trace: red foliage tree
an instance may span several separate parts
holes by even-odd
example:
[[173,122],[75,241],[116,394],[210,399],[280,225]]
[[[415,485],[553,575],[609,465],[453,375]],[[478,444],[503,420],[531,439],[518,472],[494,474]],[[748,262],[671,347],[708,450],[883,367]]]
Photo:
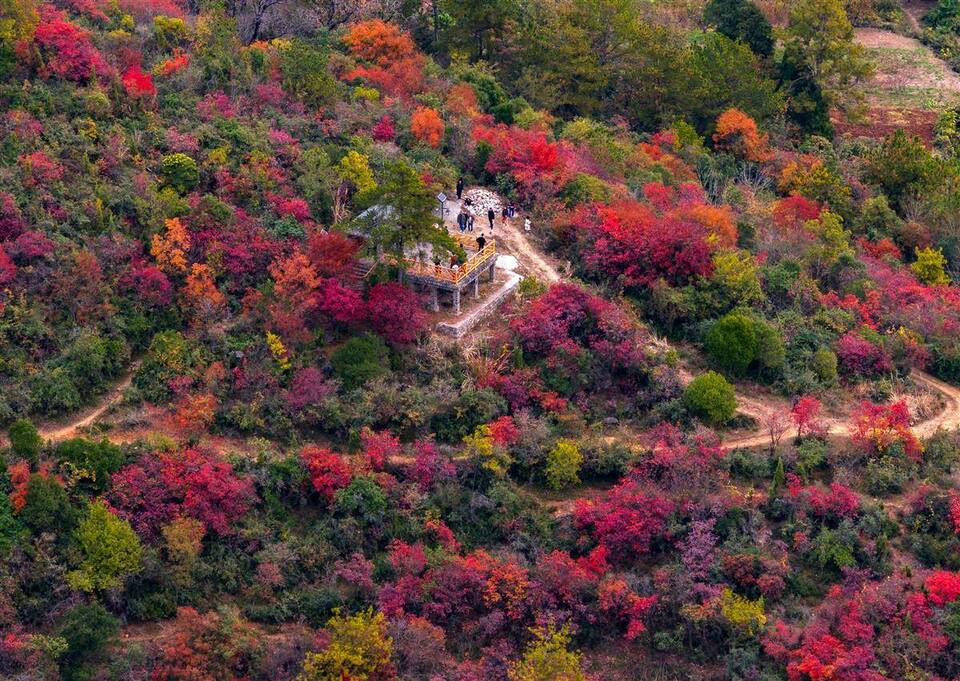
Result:
[[122,77],[122,83],[128,95],[132,98],[138,99],[143,98],[149,98],[156,95],[156,89],[151,74],[144,72],[138,65],[132,65],[127,68]]
[[477,125],[472,132],[475,140],[489,145],[491,150],[485,169],[492,174],[507,173],[515,180],[521,200],[531,202],[551,197],[571,179],[573,174],[569,161],[572,152],[568,144],[550,141],[543,130],[535,129],[528,130],[502,125],[493,126]]
[[357,324],[367,317],[368,305],[357,291],[347,287],[334,278],[322,279],[317,291],[310,300],[311,307],[327,319],[340,324]]
[[798,195],[792,195],[779,200],[774,206],[772,216],[775,225],[782,229],[795,229],[801,227],[805,222],[817,219],[821,212],[821,206],[816,202]]
[[252,625],[244,621],[236,612],[232,617],[218,611],[211,611],[202,615],[190,607],[178,608],[176,620],[170,624],[173,634],[161,647],[161,655],[150,676],[151,681],[212,681],[223,678],[242,679],[250,676],[263,650],[263,638]]
[[400,442],[398,438],[388,431],[374,431],[366,427],[361,433],[361,442],[364,458],[369,468],[375,471],[383,470],[385,464],[389,462],[391,458],[400,455]]
[[0,286],[7,285],[13,282],[14,278],[16,277],[17,269],[16,265],[8,255],[2,245],[0,245]]
[[9,241],[17,238],[25,231],[27,227],[15,198],[11,194],[4,192],[0,192],[0,242]]
[[389,115],[385,115],[376,123],[371,132],[373,139],[379,142],[388,142],[393,141],[396,135],[396,131],[392,120]]
[[252,483],[235,475],[231,464],[212,451],[193,448],[181,451],[146,454],[135,464],[126,466],[114,475],[109,500],[119,515],[129,521],[139,534],[151,538],[158,536],[159,529],[179,515],[191,517],[202,522],[208,531],[227,536],[233,532],[232,523],[244,515],[256,498]]
[[350,466],[342,457],[329,449],[313,446],[309,446],[301,450],[300,456],[307,468],[313,487],[326,502],[332,502],[335,492],[349,485],[352,477]]
[[[623,201],[610,205],[594,204],[580,207],[570,215],[569,220],[573,235],[577,239],[585,268],[594,275],[606,279],[618,279],[630,287],[647,286],[661,278],[673,285],[684,285],[710,275],[713,269],[710,247],[708,243],[709,230],[700,223],[673,212],[659,214],[648,207],[635,201]],[[669,203],[674,204],[672,194]]]
[[336,392],[335,384],[325,378],[322,371],[315,367],[306,367],[296,371],[291,381],[289,389],[284,394],[284,400],[292,410],[298,411],[317,406]]
[[405,344],[414,342],[425,326],[427,317],[419,297],[410,289],[394,282],[376,284],[370,291],[367,302],[372,328],[387,341],[394,344]]
[[41,56],[41,74],[79,82],[85,82],[95,75],[106,77],[110,76],[110,68],[97,49],[93,46],[88,32],[66,19],[65,15],[49,5],[42,5],[41,10],[41,17],[34,34],[34,39]]
[[923,450],[922,445],[910,429],[911,416],[905,401],[901,400],[889,405],[880,405],[865,401],[861,403],[853,415],[854,430],[852,439],[870,454],[887,452],[891,446],[898,444],[902,446],[905,454],[916,461],[920,460]]
[[574,522],[579,529],[588,532],[593,541],[607,550],[609,555],[616,560],[627,562],[635,560],[640,556],[650,553],[655,542],[666,538],[668,518],[675,508],[675,504],[661,494],[646,488],[638,482],[626,479],[613,488],[600,501],[578,500],[574,512]]
[[892,361],[885,349],[853,332],[848,332],[839,339],[836,346],[836,353],[841,369],[847,373],[857,376],[873,376],[887,372],[892,369]]
[[819,415],[821,407],[821,402],[812,396],[806,395],[797,399],[791,410],[791,416],[797,428],[797,438],[802,438],[805,433],[814,435],[819,433],[823,430],[823,426],[819,421]]
[[307,256],[319,276],[323,277],[343,279],[347,276],[356,262],[356,256],[359,246],[357,242],[340,233],[317,230],[310,234],[307,247]]

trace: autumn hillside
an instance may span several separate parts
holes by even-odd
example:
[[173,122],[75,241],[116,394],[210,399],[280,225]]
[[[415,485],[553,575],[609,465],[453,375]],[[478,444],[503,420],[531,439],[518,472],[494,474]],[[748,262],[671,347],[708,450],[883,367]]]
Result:
[[669,681],[945,681],[960,678],[960,290],[959,3],[882,0],[402,0],[0,0],[0,678],[21,681]]

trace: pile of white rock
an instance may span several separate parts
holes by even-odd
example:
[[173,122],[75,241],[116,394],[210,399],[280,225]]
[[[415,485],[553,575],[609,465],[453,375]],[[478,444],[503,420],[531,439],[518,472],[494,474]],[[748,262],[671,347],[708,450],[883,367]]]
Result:
[[470,207],[475,215],[482,216],[486,216],[488,210],[492,208],[499,219],[502,209],[502,203],[500,197],[494,192],[481,188],[474,188],[464,192],[464,199],[468,198],[473,202]]

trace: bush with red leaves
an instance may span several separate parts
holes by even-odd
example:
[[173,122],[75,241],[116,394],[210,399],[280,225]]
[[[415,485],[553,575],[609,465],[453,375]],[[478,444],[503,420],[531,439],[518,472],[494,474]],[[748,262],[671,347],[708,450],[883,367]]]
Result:
[[88,32],[66,19],[66,15],[45,4],[40,13],[41,17],[33,36],[41,57],[41,75],[79,82],[85,82],[95,75],[106,78],[110,76],[111,69],[100,53],[93,45]]
[[137,463],[124,467],[113,476],[112,487],[108,500],[119,516],[129,521],[141,536],[150,539],[157,538],[161,527],[180,515],[191,517],[202,522],[207,530],[222,535],[234,533],[234,523],[245,514],[256,498],[252,482],[235,476],[231,464],[210,450],[192,448],[187,450],[143,455]]
[[370,290],[367,303],[370,317],[370,323],[376,333],[392,344],[407,344],[413,342],[423,330],[426,324],[427,316],[418,295],[410,289],[394,282],[376,284]]
[[[659,202],[654,192],[648,192],[654,207],[630,200],[610,204],[588,204],[579,207],[566,217],[560,229],[576,241],[583,267],[591,276],[620,283],[628,287],[645,287],[661,278],[671,285],[681,286],[711,275],[713,268],[708,227],[691,218],[690,208],[677,203],[677,197],[669,191]],[[663,203],[667,210],[657,207],[658,202]]]
[[122,83],[128,95],[132,98],[136,99],[153,97],[157,93],[151,74],[144,72],[138,65],[132,65],[127,68],[122,77]]
[[315,446],[309,446],[300,451],[300,456],[307,468],[313,487],[327,503],[332,502],[336,491],[349,485],[352,478],[352,474],[349,464],[339,455],[329,449]]
[[668,520],[676,505],[662,494],[634,480],[625,479],[598,500],[578,500],[574,512],[574,520],[578,529],[585,532],[592,541],[606,550],[611,558],[621,562],[628,563],[654,550],[656,543],[667,539]]
[[859,377],[865,377],[876,376],[892,370],[892,362],[890,357],[883,347],[868,340],[853,332],[848,332],[839,339],[836,346],[836,352],[841,370],[846,374]]

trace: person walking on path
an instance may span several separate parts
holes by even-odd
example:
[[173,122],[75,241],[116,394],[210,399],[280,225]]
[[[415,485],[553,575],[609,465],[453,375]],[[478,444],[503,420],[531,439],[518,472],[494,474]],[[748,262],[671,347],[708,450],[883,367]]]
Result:
[[478,252],[482,251],[486,245],[486,241],[485,237],[481,234],[476,240],[478,249],[477,248]]
[[461,210],[457,216],[457,222],[459,230],[462,234],[465,230],[466,226],[466,214]]
[[528,216],[524,221],[524,229],[526,232],[530,232],[532,224],[530,219]]
[[472,232],[474,229],[475,217],[472,212],[471,212],[468,217],[468,231]]
[[493,231],[494,227],[495,217],[495,213],[494,208],[490,207],[487,212],[488,221],[489,221],[490,230]]
[[457,200],[461,200],[464,188],[464,182],[462,176],[457,181],[456,188]]

